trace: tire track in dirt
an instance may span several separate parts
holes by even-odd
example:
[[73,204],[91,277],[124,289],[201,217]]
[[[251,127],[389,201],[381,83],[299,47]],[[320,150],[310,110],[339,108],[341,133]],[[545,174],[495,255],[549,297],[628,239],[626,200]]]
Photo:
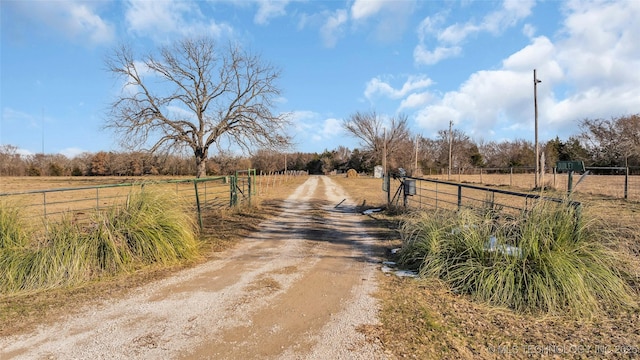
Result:
[[373,242],[364,233],[347,199],[339,208],[334,206],[347,197],[342,189],[328,177],[312,176],[283,203],[283,212],[260,225],[261,230],[242,241],[222,259],[211,261],[139,289],[126,299],[109,301],[89,307],[79,316],[41,328],[31,334],[0,338],[0,358],[154,358],[219,359],[264,358],[292,359],[327,358],[371,359],[383,357],[375,345],[368,343],[356,329],[360,325],[376,323],[376,301],[370,296],[375,289],[375,263],[368,246]]

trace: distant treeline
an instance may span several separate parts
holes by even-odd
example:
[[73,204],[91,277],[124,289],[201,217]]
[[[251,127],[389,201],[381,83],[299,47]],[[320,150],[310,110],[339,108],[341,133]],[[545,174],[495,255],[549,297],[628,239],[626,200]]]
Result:
[[[533,142],[520,139],[498,142],[475,142],[460,130],[450,132],[442,130],[435,139],[406,136],[394,144],[394,151],[387,154],[387,163],[390,170],[404,168],[411,174],[416,168],[423,173],[438,172],[448,168],[450,158],[452,168],[490,168],[535,167],[535,147]],[[84,153],[72,158],[59,154],[43,154],[21,155],[15,145],[0,145],[0,176],[119,176],[164,175],[179,176],[196,174],[196,166],[193,157],[170,154],[153,154],[141,152],[110,152]],[[540,152],[544,157],[540,164],[547,168],[553,168],[558,160],[582,160],[587,167],[640,167],[640,114],[606,120],[583,120],[580,125],[581,133],[566,140],[554,139],[540,145]],[[374,166],[382,164],[382,154],[379,150],[350,149],[340,145],[337,149],[316,153],[280,153],[262,149],[249,156],[221,152],[207,160],[207,175],[228,175],[240,169],[256,168],[257,172],[267,173],[286,170],[305,170],[312,174],[320,174],[353,169],[359,172],[372,173]]]

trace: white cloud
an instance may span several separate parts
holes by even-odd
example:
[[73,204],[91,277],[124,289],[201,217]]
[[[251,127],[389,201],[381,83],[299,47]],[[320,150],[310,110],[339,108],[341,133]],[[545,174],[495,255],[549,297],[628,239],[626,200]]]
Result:
[[417,90],[423,89],[432,85],[433,81],[425,75],[416,75],[414,76],[409,76],[405,83],[404,83],[400,89],[396,89],[379,77],[371,79],[367,84],[365,91],[365,97],[370,100],[376,95],[384,96],[393,99],[400,99]]
[[[445,21],[447,14],[443,12],[425,18],[417,28],[419,41],[414,50],[414,60],[416,64],[430,65],[435,64],[445,59],[457,56],[463,51],[461,45],[469,36],[482,32],[488,32],[497,36],[531,14],[531,9],[534,5],[533,0],[505,0],[500,8],[484,16],[479,22],[473,21],[468,21],[464,23],[455,23],[442,29],[442,25]],[[433,37],[438,41],[436,46],[427,46],[428,40]]]
[[635,1],[609,3],[591,2],[571,2],[567,9],[569,13],[564,23],[563,33],[567,36],[559,42],[558,48],[562,49],[558,57],[559,61],[566,67],[568,77],[581,87],[606,86],[610,88],[616,88],[620,85],[632,82],[636,84],[640,84],[640,72],[630,69],[640,69],[640,43],[637,38],[640,33],[640,24],[637,20],[640,16],[640,2]]
[[293,125],[294,133],[305,133],[310,131],[313,126],[312,123],[319,119],[320,115],[314,112],[310,111],[294,111],[290,113],[290,119]]
[[360,20],[374,15],[382,10],[385,5],[385,1],[381,0],[355,0],[351,8],[351,15],[354,20]]
[[428,38],[433,36],[437,36],[440,27],[446,20],[446,14],[442,12],[433,16],[429,16],[423,19],[420,23],[417,29],[417,33],[420,43],[424,42]]
[[286,15],[286,7],[290,1],[287,0],[257,0],[258,10],[254,18],[254,22],[261,25],[265,25],[269,23],[270,19],[277,17]]
[[323,26],[321,27],[320,32],[323,42],[326,47],[334,47],[336,44],[338,39],[342,34],[344,30],[344,27],[348,19],[347,11],[343,9],[339,9],[334,12],[329,14]]
[[535,35],[537,30],[536,29],[532,24],[525,24],[522,29],[523,34],[529,38],[533,38]]
[[457,56],[462,52],[462,48],[457,46],[451,47],[436,47],[433,51],[429,51],[424,45],[420,44],[414,49],[414,55],[413,53],[414,60],[417,64],[430,65],[435,64],[445,59]]
[[17,151],[15,152],[21,156],[26,157],[30,156],[35,155],[35,153],[30,151],[30,150],[20,148],[16,150]]
[[[480,71],[473,74],[462,84],[458,90],[447,92],[439,99],[435,100],[416,114],[416,120],[420,127],[433,132],[445,128],[450,120],[457,124],[472,136],[485,138],[495,132],[506,131],[528,127],[533,117],[533,76],[531,67],[522,67],[511,65],[498,70]],[[561,78],[561,72],[553,75],[554,63],[549,61],[541,68],[545,70],[544,83],[546,87],[538,86],[539,99],[549,99],[553,96],[552,85]],[[540,110],[546,106],[540,101],[539,106]],[[506,65],[511,63],[505,59]]]
[[420,93],[415,93],[411,94],[404,99],[402,101],[398,110],[401,111],[407,109],[417,108],[425,105],[433,99],[433,95],[429,92],[422,92]]
[[80,148],[74,147],[71,147],[60,150],[59,153],[70,159],[89,151]]
[[356,0],[352,5],[350,10],[351,18],[355,28],[368,30],[370,24],[372,30],[371,34],[376,41],[384,43],[393,43],[400,39],[407,27],[410,19],[415,10],[415,0]]
[[[313,143],[332,143],[344,134],[342,127],[342,120],[331,117],[326,117],[319,113],[311,111],[295,111],[291,113],[291,118],[293,126],[291,131],[296,135],[294,140],[298,145],[307,146],[310,139]],[[326,147],[331,149],[331,146]]]
[[507,58],[508,59],[503,60],[503,67],[510,70],[527,71],[533,69],[553,60],[556,54],[556,50],[554,44],[546,37],[542,36],[531,40],[533,42]]
[[478,27],[480,31],[487,31],[494,34],[497,34],[517,24],[522,19],[526,18],[531,14],[531,10],[535,4],[535,0],[504,0],[502,8],[485,16]]
[[338,119],[333,118],[329,118],[324,120],[324,122],[322,132],[322,137],[326,139],[340,134],[343,132],[342,123],[342,121]]
[[27,1],[19,2],[12,2],[12,6],[22,14],[41,24],[43,24],[63,34],[70,39],[85,42],[91,45],[97,45],[111,42],[115,36],[114,25],[104,19],[98,13],[101,3],[97,2],[79,1],[40,1],[36,3]]
[[481,27],[471,23],[464,24],[456,24],[449,26],[443,30],[438,33],[437,37],[440,42],[450,44],[458,44],[465,40],[470,34],[481,31]]
[[[634,1],[620,2],[591,2],[575,1],[567,5],[564,25],[554,41],[544,36],[532,37],[529,44],[505,59],[500,69],[475,72],[457,90],[448,92],[433,100],[415,114],[415,119],[421,128],[435,132],[446,128],[450,119],[460,128],[474,137],[485,138],[496,133],[503,133],[506,137],[530,139],[533,127],[534,108],[533,103],[533,69],[537,67],[538,77],[543,82],[538,85],[539,128],[543,140],[557,136],[566,137],[577,133],[577,121],[586,118],[606,118],[636,113],[640,107],[640,98],[637,94],[640,87],[640,62],[640,42],[634,40],[640,32],[640,23],[634,19],[640,18],[640,2]],[[520,9],[516,14],[526,14],[526,9]]]
[[210,35],[215,37],[219,37],[228,33],[233,33],[233,29],[228,25],[224,23],[218,23],[211,19],[207,19],[200,10],[198,2],[172,1],[150,1],[128,0],[125,17],[129,31],[140,36],[147,36],[157,41],[162,42],[167,40],[167,38],[176,35],[182,36],[197,35]]

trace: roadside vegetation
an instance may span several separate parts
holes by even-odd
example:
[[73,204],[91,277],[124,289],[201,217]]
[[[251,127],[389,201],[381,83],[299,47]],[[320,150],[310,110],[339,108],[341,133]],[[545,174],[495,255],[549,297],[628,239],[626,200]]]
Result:
[[[519,224],[517,218],[496,228],[486,227],[464,227],[471,222],[482,225],[488,218],[480,214],[469,214],[466,221],[454,219],[444,213],[431,214],[449,228],[438,231],[458,236],[476,231],[477,247],[486,247],[491,234],[496,235],[496,248],[502,245],[518,246],[524,254],[526,246],[515,242],[533,232],[549,235],[554,242],[562,233],[563,251],[576,257],[573,261],[557,255],[554,261],[572,264],[594,260],[600,264],[595,269],[608,269],[616,285],[621,278],[624,290],[617,300],[604,301],[598,298],[598,306],[588,311],[566,307],[559,302],[550,302],[556,311],[531,303],[522,303],[521,307],[484,300],[474,293],[468,282],[462,282],[458,290],[442,275],[409,278],[379,273],[380,323],[362,327],[361,331],[372,341],[379,342],[390,359],[403,358],[451,358],[474,359],[517,358],[632,358],[640,356],[640,332],[637,325],[640,320],[640,309],[627,305],[629,293],[637,300],[640,289],[640,233],[637,227],[638,203],[575,198],[585,204],[581,220],[542,224],[539,219]],[[171,275],[180,269],[219,256],[219,251],[229,248],[239,239],[258,228],[260,222],[277,212],[283,200],[306,177],[299,177],[288,185],[270,189],[250,208],[221,210],[205,214],[203,231],[198,235],[200,255],[192,260],[170,264],[140,265],[116,276],[103,276],[82,284],[11,295],[0,293],[0,336],[24,332],[39,324],[49,322],[78,310],[80,305],[106,298],[119,298],[139,286]],[[404,249],[401,254],[392,254],[391,249],[401,248],[405,241],[410,248],[409,224],[429,221],[429,217],[408,216],[397,208],[361,216],[367,232],[381,241],[373,250],[383,259],[401,262],[399,256],[403,256],[407,266],[418,270],[424,266],[417,244],[413,252]],[[385,207],[386,198],[380,187],[381,179],[334,177],[347,191],[359,210]],[[1,206],[0,229],[3,249],[27,247],[29,237],[22,226],[10,226],[21,222],[15,214],[18,208]],[[490,270],[505,274],[508,268],[523,265],[523,258],[514,258],[496,251],[492,254],[484,254],[500,264]],[[539,209],[541,216],[570,216],[573,210],[560,207],[556,209]],[[561,248],[542,242],[538,256],[546,261],[553,259],[550,253]],[[428,226],[418,226],[413,239],[417,239],[418,230],[424,234]],[[594,252],[583,259],[578,254]],[[578,231],[567,231],[571,227],[577,227]],[[533,260],[524,265],[534,267]],[[571,243],[578,241],[582,246]]]
[[[36,241],[20,214],[22,210],[18,204],[0,203],[0,336],[25,332],[40,324],[46,323],[80,310],[82,305],[108,298],[120,298],[139,286],[170,276],[180,270],[217,257],[220,251],[230,248],[240,239],[257,230],[259,223],[277,212],[280,205],[291,189],[306,179],[306,177],[290,177],[286,186],[270,187],[258,197],[251,207],[242,206],[230,209],[211,209],[203,214],[203,230],[198,232],[193,217],[183,215],[193,213],[181,211],[185,208],[174,195],[168,197],[161,193],[131,196],[129,201],[101,215],[97,214],[82,226],[66,220],[48,230],[49,235],[41,240]],[[48,285],[39,290],[4,280],[12,277],[29,275],[30,283],[44,283],[43,277],[36,281],[36,273],[31,273],[28,260],[33,261],[38,252],[55,254],[54,248],[62,248],[61,239],[67,237],[70,242],[64,252],[69,259],[84,251],[84,263],[94,264],[94,268],[72,266],[62,267],[59,261],[48,261],[48,270],[39,274],[50,273]],[[75,269],[87,278],[72,277],[64,271]],[[171,217],[177,217],[182,226],[166,225]],[[81,239],[91,246],[93,258],[85,254],[89,248],[81,246]],[[129,238],[141,240],[125,246]],[[151,246],[147,240],[160,243]],[[174,240],[183,237],[179,244]]]
[[440,279],[446,283],[454,293],[468,295],[476,301],[525,313],[571,314],[581,317],[589,317],[608,309],[635,305],[631,290],[620,275],[624,270],[617,267],[615,255],[602,245],[601,239],[607,236],[597,222],[580,213],[580,209],[566,203],[550,204],[540,202],[532,210],[500,224],[492,212],[481,213],[469,210],[453,211],[421,212],[407,217],[399,230],[403,240],[402,249],[399,253],[399,264],[418,270],[421,276]]
[[[411,278],[381,272],[379,276],[380,324],[360,328],[369,340],[381,343],[389,359],[485,359],[508,358],[514,359],[543,358],[605,359],[636,358],[640,355],[640,332],[637,325],[640,320],[640,309],[634,305],[640,291],[640,233],[637,228],[638,203],[611,201],[577,195],[574,199],[583,202],[582,217],[576,219],[574,209],[563,207],[538,207],[527,221],[517,218],[493,228],[489,224],[494,220],[485,213],[460,213],[428,212],[421,214],[411,214],[392,208],[362,217],[367,231],[381,240],[379,253],[384,260],[402,263],[408,268],[421,271],[422,276]],[[523,279],[543,276],[546,271],[551,281],[573,272],[574,279],[559,279],[561,283],[548,289],[542,286],[537,292],[556,296],[555,301],[533,297],[536,301],[515,302],[518,295],[522,300],[525,296],[512,288],[510,298],[489,275],[501,276],[503,284],[516,283],[516,274]],[[344,187],[358,204],[367,204],[361,210],[372,207],[386,208],[386,201],[380,189],[380,179],[356,178],[352,179],[336,177],[336,181]],[[588,301],[571,307],[560,302],[560,296],[587,297]],[[466,242],[470,249],[457,255],[450,251]],[[491,235],[497,235],[494,250],[489,252]],[[453,272],[435,271],[437,262],[441,271],[449,263]],[[509,256],[506,251],[522,251],[522,257]],[[583,272],[580,277],[570,266],[579,266]],[[537,244],[531,238],[535,234],[542,236]],[[472,287],[472,283],[484,287],[482,291]],[[486,296],[493,287],[496,296]],[[424,258],[429,258],[435,262],[427,265]],[[613,289],[601,289],[612,284]],[[535,268],[546,264],[549,268]],[[573,290],[581,293],[569,295]]]
[[106,275],[111,276],[136,270],[142,267],[154,264],[169,265],[196,258],[199,254],[198,243],[195,223],[180,201],[167,193],[143,191],[130,194],[125,203],[116,205],[108,210],[94,213],[88,222],[78,223],[67,217],[58,222],[49,224],[44,234],[39,235],[29,231],[18,207],[4,204],[0,210],[0,268],[4,281],[0,285],[0,291],[5,294],[12,294],[80,284]]

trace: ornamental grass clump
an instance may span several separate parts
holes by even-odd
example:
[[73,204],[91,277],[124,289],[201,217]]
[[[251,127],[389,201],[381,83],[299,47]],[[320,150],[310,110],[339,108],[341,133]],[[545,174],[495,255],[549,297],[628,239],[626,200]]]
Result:
[[612,307],[635,306],[632,291],[622,278],[616,264],[615,255],[601,244],[603,234],[594,220],[586,219],[579,209],[567,204],[547,204],[539,203],[532,209],[511,220],[496,223],[494,215],[485,215],[469,210],[454,212],[439,211],[434,214],[421,214],[408,219],[401,228],[404,243],[399,258],[400,263],[417,269],[422,276],[438,277],[448,283],[455,292],[468,295],[475,300],[493,305],[511,308],[519,312],[567,313],[577,316],[590,316]]
[[7,202],[2,202],[0,205],[0,292],[19,287],[26,279],[28,266],[31,262],[32,253],[22,250],[28,245],[30,237],[26,224],[18,206]]
[[128,198],[126,204],[114,207],[110,211],[96,214],[92,221],[94,225],[88,235],[93,247],[95,254],[96,267],[102,271],[111,272],[128,271],[140,264],[158,263],[163,264],[172,264],[182,260],[188,260],[197,257],[199,253],[199,245],[196,234],[196,226],[193,219],[184,208],[179,199],[166,193],[143,191]]
[[[13,217],[20,228],[15,229],[8,226],[0,230],[3,237],[0,246],[0,275],[3,280],[0,284],[0,293],[10,293],[41,290],[54,287],[71,286],[105,275],[114,275],[154,264],[168,265],[195,258],[200,254],[195,223],[178,198],[168,193],[141,191],[130,195],[125,203],[115,205],[107,211],[94,213],[89,224],[81,224],[66,218],[48,225],[46,235],[37,241],[33,233],[25,231],[26,227],[20,221],[20,211],[16,209],[9,211],[4,208],[0,211],[0,227],[10,223],[1,216]],[[11,233],[11,237],[4,236]]]
[[0,202],[0,250],[9,248],[25,246],[29,241],[29,236],[24,218],[20,213],[19,206],[6,202]]

